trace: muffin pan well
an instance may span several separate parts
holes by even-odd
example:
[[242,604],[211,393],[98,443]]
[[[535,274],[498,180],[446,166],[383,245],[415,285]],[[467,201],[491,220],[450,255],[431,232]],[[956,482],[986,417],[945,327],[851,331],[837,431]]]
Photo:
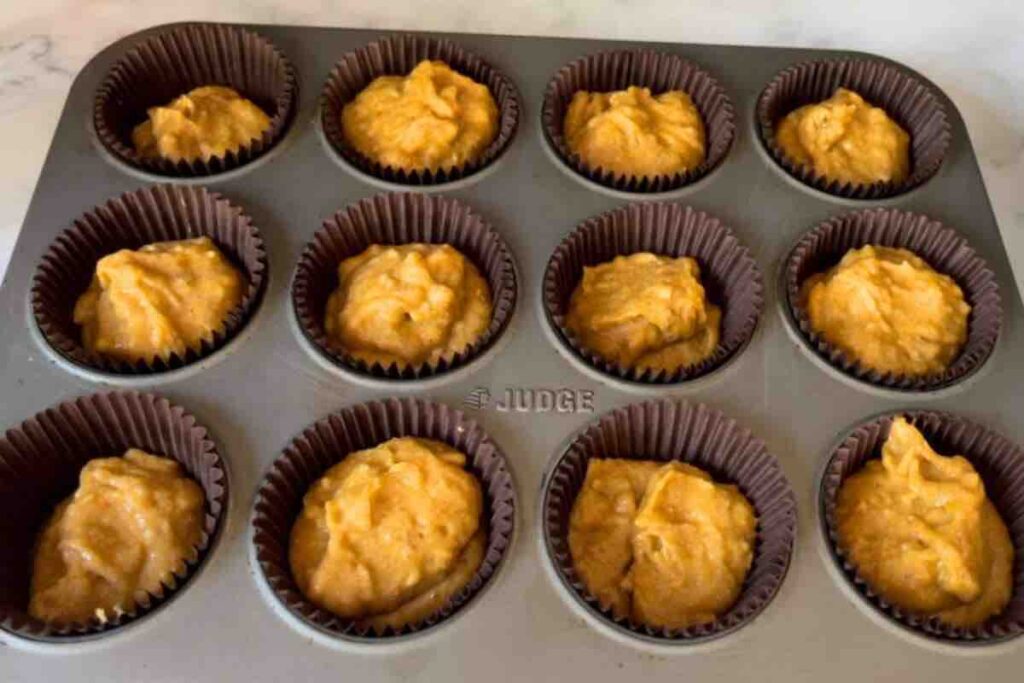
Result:
[[[714,216],[678,204],[653,202],[636,204],[588,219],[575,230],[557,247],[546,268],[542,285],[545,314],[561,339],[575,356],[607,377],[648,385],[672,385],[703,377],[722,367],[741,352],[754,334],[764,303],[762,274],[745,246]],[[691,257],[700,267],[700,280],[709,302],[722,310],[719,343],[707,360],[671,372],[628,368],[604,359],[588,348],[566,326],[571,296],[582,280],[585,269],[637,252],[648,252],[675,258]]]
[[[34,276],[31,297],[35,322],[50,348],[79,370],[109,379],[144,376],[159,378],[165,373],[182,369],[208,358],[229,343],[254,315],[264,291],[268,266],[262,237],[249,216],[222,196],[199,187],[161,185],[144,188],[115,197],[79,217],[55,239],[41,260]],[[196,348],[187,349],[184,354],[172,353],[169,357],[131,362],[114,358],[86,348],[81,339],[81,328],[73,319],[77,298],[90,286],[99,259],[124,249],[136,250],[151,243],[191,239],[208,236],[244,279],[240,303],[229,312],[222,324]]]
[[[950,128],[944,106],[933,90],[909,72],[880,60],[866,59],[829,59],[793,65],[782,71],[769,83],[758,99],[757,108],[758,129],[764,145],[781,168],[808,186],[842,197],[857,199],[874,199],[885,198],[907,192],[930,179],[940,168],[950,141]],[[881,108],[911,136],[909,176],[902,181],[856,185],[827,179],[809,168],[794,163],[787,157],[775,139],[775,127],[782,118],[799,107],[828,99],[842,86],[862,96],[870,104]]]
[[[461,411],[421,399],[389,399],[346,407],[311,424],[287,446],[268,471],[257,492],[252,521],[254,553],[263,579],[286,614],[313,633],[324,632],[338,643],[354,647],[374,648],[380,644],[401,643],[435,632],[464,612],[494,581],[508,555],[514,539],[516,518],[516,495],[506,454],[484,431]],[[488,533],[484,558],[471,579],[442,609],[423,620],[396,628],[377,630],[356,620],[340,617],[316,605],[302,594],[291,574],[288,551],[290,530],[303,509],[303,497],[324,473],[353,452],[374,447],[392,438],[413,437],[442,441],[466,455],[466,469],[479,481],[483,495],[481,526]]]
[[[650,50],[619,50],[585,56],[559,69],[545,89],[541,115],[545,138],[565,164],[581,177],[612,189],[637,193],[656,193],[670,191],[697,181],[715,169],[727,155],[735,135],[735,111],[726,91],[708,72],[674,52],[658,52]],[[571,150],[565,136],[563,123],[573,97],[579,91],[598,93],[624,90],[630,86],[647,87],[654,96],[667,91],[680,90],[687,94],[700,114],[705,130],[705,158],[696,167],[678,173],[653,177],[618,175],[612,171],[592,166]]]
[[[97,92],[93,112],[93,122],[97,137],[111,154],[134,168],[168,177],[207,176],[236,168],[264,154],[282,137],[294,113],[297,84],[294,68],[280,50],[258,34],[236,27],[212,24],[187,24],[158,32],[149,39],[140,41],[113,66]],[[162,158],[148,158],[138,154],[132,142],[132,129],[147,119],[147,109],[164,105],[195,88],[206,85],[229,86],[261,108],[270,119],[267,129],[256,139],[234,152],[209,158],[175,162]]]
[[[779,464],[751,432],[726,415],[705,405],[665,399],[629,405],[609,412],[576,434],[569,446],[553,462],[545,478],[540,509],[544,549],[564,593],[572,604],[614,637],[631,639],[662,654],[715,641],[739,630],[754,620],[777,594],[789,567],[796,537],[796,498]],[[713,621],[680,629],[653,628],[626,618],[618,618],[591,593],[574,567],[569,547],[571,513],[585,481],[590,460],[610,458],[686,463],[708,472],[716,482],[735,485],[757,511],[757,533],[753,545],[753,557],[742,592],[734,604]]]
[[1024,479],[1024,450],[998,433],[954,413],[926,410],[913,410],[900,413],[925,436],[932,448],[944,455],[960,455],[970,462],[984,483],[986,494],[1007,527],[1017,555],[1012,579],[1016,589],[1006,609],[976,627],[955,627],[911,613],[889,602],[871,587],[844,552],[839,541],[837,506],[839,492],[845,480],[862,469],[869,460],[880,457],[895,414],[884,414],[850,428],[828,458],[820,483],[819,498],[821,519],[820,530],[827,540],[830,554],[852,593],[856,594],[865,607],[890,620],[895,625],[936,640],[982,646],[1015,638],[1024,632],[1024,596],[1019,589],[1024,582],[1024,498],[1020,494],[1020,484]]
[[[923,76],[881,58],[839,51],[432,34],[423,38],[448,40],[504,74],[521,95],[518,128],[496,163],[460,183],[404,191],[436,191],[473,209],[502,240],[516,265],[517,305],[486,361],[433,377],[368,386],[328,372],[297,338],[291,284],[304,249],[333,214],[380,193],[379,180],[339,162],[323,131],[320,95],[329,73],[343,56],[400,33],[391,31],[246,26],[287,56],[298,82],[292,122],[271,151],[241,171],[188,180],[163,179],[178,186],[200,184],[236,206],[258,226],[271,276],[265,279],[258,315],[231,342],[216,364],[197,363],[196,372],[131,377],[158,390],[208,428],[231,474],[232,502],[225,510],[221,538],[200,575],[151,618],[126,631],[127,637],[50,647],[77,657],[43,657],[36,644],[0,625],[4,679],[29,679],[43,671],[58,680],[110,679],[144,668],[150,678],[169,679],[307,680],[342,671],[347,679],[677,681],[680,675],[729,681],[771,677],[795,681],[875,680],[898,670],[914,677],[950,683],[978,678],[1005,679],[1018,671],[1024,637],[973,647],[908,631],[886,619],[871,621],[844,594],[814,506],[824,463],[849,427],[882,413],[924,408],[961,415],[1013,441],[1024,444],[1024,330],[1021,303],[966,130],[954,104]],[[721,412],[746,428],[775,458],[792,487],[797,511],[795,546],[786,577],[759,617],[680,663],[640,654],[592,629],[560,599],[541,548],[540,482],[574,435],[601,416],[656,396],[645,383],[628,389],[582,371],[564,357],[566,349],[543,314],[544,269],[558,246],[579,224],[616,210],[644,195],[584,183],[551,150],[541,118],[545,88],[565,64],[615,50],[650,50],[679,56],[712,74],[734,108],[735,135],[718,167],[695,184],[658,194],[658,199],[709,214],[727,226],[763,275],[763,310],[752,337],[723,368],[699,380],[658,387],[657,397],[699,404]],[[362,653],[325,648],[274,615],[276,599],[261,577],[252,542],[253,503],[271,465],[302,431],[325,415],[372,400],[417,398],[460,410],[500,446],[515,477],[517,537],[484,595],[422,648],[369,644]],[[792,324],[781,282],[784,261],[795,245],[814,226],[861,208],[888,208],[929,216],[956,231],[985,263],[998,287],[1003,318],[994,350],[979,370],[939,391],[901,391],[852,379],[825,362]],[[765,148],[758,133],[757,100],[776,76],[796,64],[847,59],[879,60],[924,85],[942,107],[949,128],[949,143],[937,172],[912,190],[883,201],[838,197],[817,191],[780,168]],[[159,27],[123,39],[100,54],[77,76],[0,292],[0,428],[9,429],[58,402],[100,392],[117,379],[69,372],[46,345],[30,305],[34,274],[63,229],[108,199],[149,186],[128,164],[114,162],[90,124],[97,94],[114,66],[141,43],[175,27]]]
[[[476,173],[495,161],[510,144],[519,124],[521,106],[518,91],[511,80],[480,57],[462,48],[457,42],[415,35],[393,35],[372,42],[344,55],[329,73],[321,94],[320,121],[325,138],[336,153],[357,169],[382,181],[399,185],[428,186],[453,182]],[[383,165],[359,152],[346,139],[341,126],[342,111],[365,88],[381,76],[406,76],[423,60],[442,61],[458,73],[486,86],[493,97],[499,113],[495,137],[483,150],[479,158],[457,167],[434,170],[410,170]]]
[[[783,275],[784,298],[793,322],[810,346],[835,369],[849,376],[876,386],[912,392],[926,392],[953,386],[981,370],[997,343],[1003,320],[1002,304],[995,276],[984,261],[956,231],[925,215],[894,209],[870,209],[832,217],[805,234],[786,258]],[[808,278],[836,266],[847,251],[869,245],[909,249],[938,271],[954,279],[971,308],[966,342],[950,366],[942,373],[918,377],[878,372],[862,365],[831,344],[812,327],[800,290]]]
[[[302,335],[312,344],[318,354],[350,377],[397,381],[411,381],[440,376],[471,363],[495,344],[509,322],[515,308],[517,289],[515,268],[510,250],[499,235],[465,203],[440,196],[406,193],[386,193],[361,200],[328,218],[303,251],[292,280],[292,302],[295,318]],[[338,265],[344,260],[360,254],[372,245],[401,245],[410,243],[448,244],[467,257],[487,281],[491,294],[492,311],[490,323],[479,339],[469,348],[435,363],[423,363],[417,366],[369,364],[352,356],[328,337],[324,321],[328,298],[338,287]]]
[[[66,401],[45,410],[7,431],[0,441],[0,506],[5,522],[0,533],[0,575],[4,584],[0,605],[0,627],[38,644],[54,645],[81,642],[117,634],[159,610],[190,584],[205,562],[224,525],[229,489],[226,467],[205,427],[183,409],[156,395],[128,392],[95,394]],[[201,537],[183,564],[155,592],[137,596],[137,603],[126,610],[82,624],[58,626],[41,621],[26,612],[36,536],[52,514],[54,507],[77,490],[81,470],[89,460],[123,455],[131,447],[178,461],[184,474],[201,485],[205,498]]]

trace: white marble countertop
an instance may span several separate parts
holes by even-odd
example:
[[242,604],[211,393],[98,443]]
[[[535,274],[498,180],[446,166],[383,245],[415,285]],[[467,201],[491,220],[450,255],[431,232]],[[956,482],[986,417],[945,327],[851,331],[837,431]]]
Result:
[[570,0],[387,0],[174,0],[34,0],[30,3],[11,0],[0,5],[0,274],[4,273],[66,95],[75,75],[91,56],[118,38],[148,26],[187,19],[220,21],[655,40],[679,42],[781,45],[868,50],[899,60],[927,75],[949,93],[966,120],[1019,282],[1024,282],[1024,41],[1024,5],[1010,0],[912,0],[904,3],[885,0],[827,3],[816,0]]

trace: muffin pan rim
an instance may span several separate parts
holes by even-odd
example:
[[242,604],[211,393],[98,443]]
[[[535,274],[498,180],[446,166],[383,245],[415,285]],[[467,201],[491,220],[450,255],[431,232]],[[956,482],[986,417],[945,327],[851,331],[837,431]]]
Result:
[[[944,93],[927,79],[908,67],[897,63],[902,68],[912,73],[940,95],[956,135],[951,147],[947,164],[944,164],[943,170],[930,182],[915,190],[915,195],[901,195],[896,200],[897,203],[913,209],[920,208],[938,214],[939,212],[935,211],[936,202],[942,207],[942,200],[936,198],[935,190],[950,186],[950,181],[965,180],[961,171],[965,168],[972,173],[977,169],[969,139],[963,136],[963,122],[954,104],[949,102]],[[742,397],[750,392],[739,392],[739,398],[733,398],[729,392],[740,386],[733,374],[727,380],[724,376],[706,389],[707,395],[698,397],[728,409],[738,419],[754,427],[762,425],[756,429],[765,435],[770,444],[770,451],[782,453],[783,449],[778,444],[789,444],[787,439],[795,434],[785,434],[785,431],[773,428],[765,420],[776,414],[766,407],[749,404]],[[557,61],[566,61],[573,55],[611,45],[613,48],[624,44],[615,41],[586,41],[586,40],[564,39],[533,39],[526,37],[472,36],[466,38],[467,41],[494,41],[505,54],[522,54],[522,61],[527,64],[531,59],[548,59],[556,51],[564,56]],[[766,186],[766,195],[794,195],[791,197],[793,204],[806,206],[819,199],[817,212],[829,211],[820,204],[824,202],[843,204],[846,200],[829,196],[817,196],[812,189],[805,191],[793,184],[793,188],[801,189],[801,192],[795,193],[756,167],[763,164],[775,174],[783,173],[765,159],[757,159],[750,151],[752,149],[762,155],[763,150],[758,151],[760,145],[753,142],[754,138],[743,134],[741,130],[736,138],[739,145],[730,152],[730,161],[743,161],[743,167],[755,167],[753,171],[762,182],[767,176],[772,186]],[[984,197],[967,200],[981,210],[977,230],[987,237],[994,237],[996,242],[980,245],[986,248],[985,257],[994,268],[1004,291],[1011,291],[1011,294],[1007,295],[1007,309],[1012,321],[1001,340],[1012,342],[1018,338],[1017,317],[1019,312],[1019,299],[1012,294],[1012,288],[1006,284],[1012,282],[1012,276],[1008,274],[1006,260]],[[672,45],[671,48],[687,54],[718,54],[725,63],[746,51],[754,55],[765,57],[766,61],[789,61],[791,63],[804,58],[806,55],[824,55],[828,58],[853,55],[860,56],[861,53],[832,51],[733,47],[733,46],[692,45]],[[791,627],[796,634],[807,633],[799,623],[789,624],[789,620],[784,618],[798,613],[792,610],[807,602],[802,587],[799,591],[785,590],[774,603],[771,611],[778,611],[783,619],[769,618],[756,633],[758,637],[743,645],[751,647],[756,653],[765,653],[764,643],[781,642],[778,637],[781,631],[788,634]],[[10,272],[3,289],[6,291],[0,292],[0,304],[13,289],[17,296],[20,277],[24,275],[24,267],[18,261],[27,254],[30,260],[36,245],[29,230],[46,230],[44,223],[51,223],[50,216],[55,211],[48,211],[41,203],[38,196],[27,214],[26,227],[20,238]],[[313,34],[313,44],[307,48],[304,44],[303,51],[314,52],[319,49],[315,44],[317,40],[339,37],[344,40],[353,40],[357,42],[367,42],[381,33],[381,30],[360,31],[348,29],[306,28],[299,27],[250,27],[262,34],[265,28],[268,36],[273,37],[274,42],[287,48],[290,39],[278,38],[277,36],[300,36]],[[776,331],[777,322],[765,321],[759,325],[757,333],[763,335],[757,343],[757,347],[749,350],[756,353],[746,353],[744,356],[750,362],[741,366],[745,370],[749,367],[755,373],[760,372],[762,363],[778,363],[781,360],[790,361],[790,355],[780,356],[778,346],[791,347],[786,336]],[[515,162],[501,169],[500,178],[489,179],[466,189],[466,197],[472,202],[477,194],[489,196],[491,204],[508,204],[492,193],[494,180],[505,182],[505,178],[517,174],[526,162],[536,162],[539,157],[530,143],[515,151]],[[257,174],[256,162],[242,168],[254,171],[245,175],[244,182],[258,185],[274,174],[279,167],[291,167],[293,158],[308,153],[310,151],[306,140],[288,149],[288,153],[274,156],[274,163],[259,166]],[[822,616],[826,623],[836,625],[840,636],[844,629],[859,638],[861,642],[880,646],[883,653],[891,650],[892,642],[886,642],[886,636],[873,635],[871,627],[860,627],[857,617],[839,614]],[[69,110],[82,98],[78,96],[83,88],[88,89],[88,82],[102,71],[103,61],[116,54],[118,50],[125,50],[125,44],[137,37],[135,34],[104,51],[103,58],[91,64],[75,81],[68,105]],[[698,203],[717,213],[719,204],[713,199],[711,204],[705,204],[703,197],[706,194],[712,197],[720,195],[723,185],[731,185],[738,178],[744,177],[742,172],[726,164],[717,171],[723,175],[714,175],[715,181],[699,189],[702,200],[690,200],[688,197],[684,202]],[[603,199],[594,197],[591,191],[583,195],[577,183],[562,182],[558,174],[538,166],[537,172],[549,184],[558,183],[557,188],[573,198],[569,200],[579,206],[595,206]],[[814,379],[815,372],[808,372],[808,364],[794,354],[792,363],[795,379],[807,381],[808,389],[820,390],[826,398],[841,393],[832,387],[837,383]],[[307,387],[317,400],[330,400],[336,403],[345,394],[353,396],[351,387],[334,382],[331,387],[325,388],[325,383],[316,384],[309,377],[297,377],[298,385]],[[533,316],[519,319],[516,330],[503,338],[510,342],[508,352],[513,359],[524,349],[523,338],[534,336],[536,323]],[[44,195],[43,189],[47,189],[52,199],[54,189],[53,180],[60,177],[60,169],[55,166],[54,161],[66,161],[68,155],[57,141],[51,150],[51,155],[40,182],[40,195]],[[482,422],[488,425],[489,430],[501,430],[503,434],[514,433],[513,431],[524,424],[521,416],[505,416],[493,413],[482,415]],[[486,386],[500,388],[503,382],[508,383],[508,374],[502,369],[502,364],[491,364],[482,372],[475,375],[470,382],[477,381]],[[47,390],[54,385],[71,386],[75,380],[45,367],[45,363],[35,366],[36,375]],[[58,141],[81,135],[77,128],[88,129],[82,122],[72,120],[80,110],[80,106],[62,117],[57,137]],[[978,388],[986,393],[976,395],[987,400],[987,393],[990,388],[998,398],[1006,395],[1004,384],[995,372],[986,372],[982,382],[980,372]],[[599,410],[604,410],[607,405],[614,405],[624,400],[632,400],[631,398],[615,390],[606,390],[598,385],[595,400]],[[814,445],[813,451],[820,450],[814,441],[818,436],[796,438],[795,443],[799,448],[797,452],[788,454],[787,464],[802,463],[805,455],[812,454],[807,450],[807,443]],[[532,240],[540,235],[539,231],[529,236],[524,228],[517,227],[511,236],[518,256],[530,255],[529,245],[524,240]],[[581,375],[564,372],[550,373],[551,380],[567,380],[570,387],[590,389],[595,384]],[[807,573],[803,575],[816,579],[820,578],[820,568],[816,561],[807,566],[806,559],[799,557],[805,554],[800,547],[794,558],[795,568]],[[775,245],[763,243],[754,247],[758,262],[767,266],[778,257]],[[577,653],[594,648],[595,635],[587,638],[580,634],[574,640],[560,639]],[[312,365],[287,344],[281,351],[288,356],[287,361],[301,364],[292,368],[302,370],[302,374]],[[175,387],[175,393],[184,392],[191,396],[204,396],[201,384],[187,379]],[[310,658],[296,663],[296,670],[301,671],[314,662],[323,662],[330,653],[318,653],[317,649],[305,649]],[[996,365],[1002,369],[1004,361],[1013,364],[1017,355],[1011,348],[1000,351],[998,360],[991,360],[985,367],[987,370]],[[111,667],[110,660],[99,658],[83,661],[82,672],[96,671]],[[775,230],[769,223],[752,224],[750,230],[753,232],[743,231],[744,241],[750,244],[749,240],[752,234],[760,238],[770,230]],[[842,395],[850,398],[852,407],[844,411],[848,418],[844,422],[851,422],[850,416],[859,412],[858,406],[865,405],[864,396],[848,393]],[[742,661],[748,661],[749,658],[736,658],[727,664],[724,659],[719,670],[724,673],[743,671]],[[131,180],[126,174],[111,174],[109,171],[99,170],[103,176],[110,176],[102,181],[107,183],[124,185]],[[918,661],[926,671],[936,669],[929,661],[908,649],[902,653],[908,661]],[[284,652],[294,651],[294,644],[287,633],[279,639],[275,636],[274,647]],[[459,381],[438,390],[444,393],[445,401],[450,403],[465,382]],[[25,358],[26,353],[35,354],[31,344],[27,352],[16,344],[9,352],[12,364]],[[510,567],[511,578],[518,581],[524,577],[523,565],[533,563],[519,562],[517,557]],[[821,669],[820,657],[809,651],[803,655],[807,660],[807,672]],[[30,666],[27,659],[18,659],[23,656],[16,649],[9,652],[15,672],[24,666]],[[735,87],[730,83],[729,92],[740,107],[748,99],[739,95],[749,89],[742,86]],[[240,367],[236,362],[244,358],[232,358],[230,363],[218,367],[217,371],[226,377]],[[686,664],[694,668],[694,673],[708,670],[711,659],[698,658]],[[507,608],[510,620],[515,619],[520,624],[521,608],[512,602],[497,606]],[[178,617],[161,623],[161,626],[172,635],[182,629]],[[345,663],[358,672],[376,666],[351,657]],[[259,334],[253,336],[252,346],[259,347],[267,336],[264,333],[273,331],[269,323],[259,330]],[[568,621],[564,610],[554,609],[549,614],[549,621],[560,624]],[[290,127],[287,139],[299,141],[307,132],[298,125]],[[652,678],[667,677],[671,673],[666,665],[652,666]],[[532,47],[534,44],[548,51],[548,57],[531,55],[532,50],[514,49],[523,45]],[[464,652],[465,648],[462,645],[474,636],[467,634],[467,641],[452,639],[446,643],[451,649]],[[247,607],[252,607],[246,590],[233,591],[232,597],[237,596]],[[546,431],[554,418],[537,417],[538,431]],[[352,183],[342,176],[342,183],[350,188],[354,185],[357,187],[346,192],[366,193],[366,187],[358,187],[360,183]],[[475,656],[470,651],[466,665],[471,668],[480,666],[479,656]],[[597,671],[595,681],[615,677],[614,669],[609,667],[608,674]],[[516,75],[514,62],[510,73],[525,87],[530,81],[525,76]],[[206,177],[209,185],[213,186],[228,178],[224,175]],[[6,335],[0,330],[0,339],[20,341],[23,338],[9,332]],[[966,177],[966,187],[975,189],[982,187],[973,177]],[[226,632],[216,639],[229,643],[235,642],[236,637]],[[150,634],[141,633],[138,642],[144,645],[153,642]],[[599,212],[601,208],[577,210],[577,217]],[[521,265],[526,268],[528,278],[534,258],[524,258]],[[22,417],[11,408],[0,410],[0,414],[9,414],[12,419]],[[302,56],[300,51],[288,48],[290,55],[300,59],[296,63],[302,66]],[[586,663],[581,664],[579,671],[595,671],[589,658]],[[848,675],[857,670],[863,670],[865,665],[851,662]],[[0,380],[14,380],[14,376],[0,368]],[[538,626],[538,635],[552,632],[552,628],[545,624]],[[275,236],[268,233],[268,237],[276,237],[276,244],[279,249],[284,239],[280,230]],[[299,110],[299,121],[303,120],[308,103],[305,99]],[[508,660],[504,650],[496,652],[494,656],[499,662]],[[696,62],[714,66],[716,60],[697,57]],[[527,282],[522,291],[524,296],[531,296],[528,289],[533,283]],[[849,205],[858,208],[872,204],[860,201]],[[522,437],[524,444],[532,443],[532,436],[524,434]],[[237,578],[237,567],[232,566],[229,572],[232,578]],[[803,508],[805,497],[802,490],[799,493],[800,507]],[[825,590],[822,594],[826,598],[833,597],[833,591]],[[726,216],[732,224],[739,224],[732,214]],[[549,369],[559,367],[559,363],[540,366]],[[71,189],[71,201],[80,201],[76,198],[73,186]],[[251,413],[251,408],[238,408],[243,414]],[[516,635],[514,638],[520,644],[524,641],[524,636]],[[935,680],[941,679],[949,674],[938,672]],[[803,221],[810,226],[819,216]],[[445,667],[443,663],[431,665],[435,670]],[[116,191],[101,191],[101,195],[113,195]],[[630,201],[643,201],[644,197],[630,197]],[[222,667],[224,664],[214,659],[213,666]],[[276,249],[271,255],[273,258],[280,258]],[[567,430],[568,421],[560,429],[562,433]],[[247,428],[242,436],[247,439],[250,435]],[[756,86],[749,88],[756,98]],[[175,181],[176,184],[188,184],[191,181]],[[942,406],[945,398],[935,397]],[[537,639],[530,640],[533,637],[526,637],[526,642],[531,643]],[[210,645],[199,646],[209,652]],[[243,187],[241,180],[233,186]],[[512,156],[504,157],[509,162],[513,161]],[[183,610],[174,614],[180,616],[186,612]],[[728,73],[720,74],[728,81]],[[336,183],[339,174],[332,174]],[[807,425],[812,432],[817,432],[811,425]],[[229,435],[238,430],[229,428]],[[866,55],[872,58],[880,58],[878,55]],[[742,209],[737,209],[740,215],[745,215]],[[273,665],[268,666],[267,671],[273,671]],[[324,164],[316,164],[322,171]],[[69,125],[74,125],[75,130],[69,130]],[[29,392],[27,401],[33,401]],[[552,452],[545,447],[542,452]],[[282,283],[279,280],[276,286],[281,287]],[[532,92],[528,87],[523,92]],[[253,357],[242,355],[247,360]],[[275,147],[274,151],[280,151],[280,147]],[[272,227],[269,220],[266,227]],[[540,329],[547,329],[542,323]],[[556,359],[564,366],[562,359]],[[656,49],[665,45],[655,45]],[[526,143],[534,142],[527,138]],[[772,658],[766,656],[765,662]],[[545,159],[541,166],[548,163]],[[574,221],[565,223],[570,226]],[[249,587],[247,582],[242,588]],[[266,214],[266,205],[262,207]],[[278,218],[287,218],[287,216],[278,216]],[[279,373],[270,373],[276,377]],[[242,201],[243,207],[248,202]],[[536,347],[529,347],[536,352]],[[118,179],[118,175],[126,176]],[[95,201],[87,203],[91,206]],[[209,401],[209,397],[201,400]],[[54,662],[55,666],[63,666]],[[507,205],[502,209],[507,211]],[[515,210],[512,210],[512,215],[515,215]],[[788,237],[783,237],[783,240],[788,240]],[[344,399],[347,402],[353,398]],[[770,375],[777,376],[777,372]],[[4,634],[0,634],[1,641]],[[173,673],[176,669],[169,669]]]

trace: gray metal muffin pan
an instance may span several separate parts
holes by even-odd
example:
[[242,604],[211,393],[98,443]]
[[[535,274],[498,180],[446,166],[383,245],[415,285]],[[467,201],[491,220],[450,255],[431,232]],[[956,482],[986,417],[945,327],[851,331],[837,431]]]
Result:
[[[756,136],[754,118],[755,99],[772,76],[795,61],[864,55],[833,51],[461,35],[449,36],[508,74],[520,88],[525,110],[515,139],[493,168],[440,190],[468,202],[503,234],[516,258],[520,280],[519,306],[500,343],[476,364],[429,386],[356,382],[326,370],[295,337],[289,293],[291,272],[303,246],[328,214],[382,188],[351,170],[326,146],[318,130],[318,98],[324,77],[340,55],[386,33],[379,31],[253,26],[285,52],[299,72],[300,92],[296,119],[280,144],[256,162],[220,176],[188,181],[219,191],[250,213],[267,243],[270,279],[260,310],[235,341],[195,368],[130,381],[183,405],[209,428],[229,466],[233,494],[224,533],[203,571],[170,605],[130,629],[90,643],[37,651],[5,633],[0,634],[0,668],[3,680],[327,680],[582,680],[593,681],[705,679],[874,680],[888,677],[943,681],[1010,678],[1024,663],[1020,640],[991,648],[929,648],[873,614],[837,577],[822,543],[815,496],[822,464],[839,436],[856,423],[881,412],[923,406],[962,414],[1023,442],[1024,340],[1021,303],[963,121],[952,103],[944,99],[954,138],[938,176],[912,192],[883,202],[849,202],[806,188],[776,167]],[[656,389],[610,383],[570,361],[540,314],[539,285],[552,248],[582,219],[641,197],[612,193],[578,179],[550,153],[540,133],[539,108],[544,87],[556,69],[580,55],[616,47],[648,47],[676,52],[708,69],[724,86],[736,106],[737,138],[723,165],[693,186],[658,197],[715,213],[750,247],[766,278],[766,308],[753,341],[728,367],[696,383]],[[261,594],[259,574],[250,562],[248,525],[253,495],[265,469],[283,446],[309,423],[343,405],[411,391],[462,408],[476,418],[508,454],[520,493],[520,536],[499,579],[464,615],[419,647],[377,656],[326,648],[278,617]],[[606,639],[566,605],[548,579],[538,540],[537,500],[546,466],[571,435],[598,414],[645,397],[667,394],[703,401],[733,416],[767,442],[797,491],[800,518],[796,553],[780,593],[762,616],[733,636],[684,658],[660,656]],[[997,273],[1006,315],[1001,340],[985,367],[965,384],[932,397],[883,392],[847,379],[820,362],[789,327],[776,286],[780,263],[798,236],[828,216],[868,204],[900,207],[932,215],[964,234]],[[69,372],[34,332],[27,298],[33,271],[46,246],[73,218],[112,196],[162,179],[127,169],[99,147],[91,128],[92,97],[115,59],[157,28],[126,38],[97,55],[79,74],[70,93],[0,293],[0,426],[11,426],[60,400],[109,388],[103,378]]]

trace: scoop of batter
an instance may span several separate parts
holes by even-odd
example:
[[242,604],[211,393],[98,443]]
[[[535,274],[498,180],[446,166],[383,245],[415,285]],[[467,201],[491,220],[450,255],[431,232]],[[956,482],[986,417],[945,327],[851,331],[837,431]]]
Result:
[[145,361],[185,354],[188,349],[197,349],[221,327],[228,314],[241,303],[243,279],[239,271],[226,259],[208,237],[150,244],[135,251],[125,249],[104,257],[97,263],[95,275],[88,289],[77,300],[73,315],[75,323],[82,326],[83,343],[88,350],[129,361]]
[[454,563],[449,573],[440,578],[437,582],[392,611],[365,619],[363,623],[379,633],[389,628],[396,630],[407,624],[419,623],[442,608],[471,581],[481,564],[486,553],[487,537],[484,531],[480,530],[472,537]]
[[703,121],[689,96],[684,91],[669,91],[652,97],[650,89],[632,86],[625,90],[605,93],[576,92],[568,108],[564,122],[564,132],[569,148],[589,166],[622,175],[637,176],[673,175],[695,167],[703,161],[705,154],[705,134]]
[[407,76],[382,76],[375,79],[343,109],[341,119],[344,136],[361,154],[385,166],[410,170],[458,168],[478,158],[497,135],[499,111],[494,99],[487,87],[453,70],[441,61],[421,61]]
[[777,126],[776,142],[790,160],[799,165],[809,167],[817,174],[831,180],[859,185],[886,181],[903,182],[910,170],[909,135],[880,108],[871,105],[855,92],[839,87],[832,97],[819,103],[803,106],[786,115]]
[[582,280],[571,296],[566,325],[587,347],[608,361],[630,368],[673,371],[699,362],[712,354],[719,341],[720,309],[707,301],[697,262],[690,257],[672,258],[644,252],[616,258],[609,262],[585,268]]
[[935,452],[918,430],[901,417],[894,420],[880,460],[869,460],[861,471],[848,478],[840,488],[836,512],[840,543],[856,568],[877,593],[893,604],[913,612],[936,617],[948,624],[965,627],[975,625],[1002,611],[1012,595],[1014,552],[1007,528],[985,493],[984,484],[970,462],[961,456],[944,456]]
[[958,285],[948,276],[935,271],[923,260],[908,250],[868,245],[848,252],[836,267],[808,279],[801,289],[811,327],[826,340],[863,365],[881,372],[905,375],[924,375],[942,372],[954,361],[967,339],[968,319],[971,309]]
[[705,471],[682,463],[669,463],[658,470],[649,483],[641,506],[634,521],[632,581],[633,585],[633,620],[653,626],[676,629],[711,621],[730,607],[738,598],[752,561],[756,522],[754,509],[735,486],[715,483]]
[[489,326],[492,312],[490,287],[473,263],[450,245],[409,244],[398,246],[373,245],[359,255],[343,260],[338,269],[339,287],[328,299],[325,318],[325,329],[329,337],[352,355],[370,364],[379,363],[385,367],[394,363],[400,366],[434,363],[464,350],[478,340]]
[[378,627],[400,625],[435,612],[473,576],[483,556],[484,533],[480,524],[482,494],[478,480],[464,469],[466,456],[437,441],[407,437],[393,439],[376,447],[349,454],[311,486],[290,537],[290,564],[299,588],[308,599],[338,615],[350,618],[370,618],[369,623]]
[[617,617],[627,617],[631,611],[631,593],[630,570],[633,560],[634,521],[648,483],[661,464],[651,461],[594,458],[589,461],[584,483],[573,505],[570,521],[569,542],[574,567],[588,589],[604,607],[612,609]]
[[136,150],[142,157],[160,157],[175,161],[207,160],[234,152],[260,138],[271,122],[269,117],[256,105],[231,88],[220,86],[202,86],[182,95],[165,106],[152,107],[148,111],[148,120],[136,126],[131,135]]
[[95,617],[104,621],[132,608],[141,596],[155,591],[193,556],[202,534],[204,496],[201,488],[183,473],[177,461],[152,455],[131,448],[123,456],[90,460],[81,471],[78,490],[59,505],[42,531],[35,551],[29,613],[40,620],[58,624],[84,623]]
[[570,521],[569,544],[574,567],[588,590],[617,617],[631,617],[634,621],[658,628],[680,628],[713,620],[736,602],[752,561],[757,519],[752,507],[735,486],[715,483],[705,471],[682,463],[591,458],[583,485],[573,505]]

